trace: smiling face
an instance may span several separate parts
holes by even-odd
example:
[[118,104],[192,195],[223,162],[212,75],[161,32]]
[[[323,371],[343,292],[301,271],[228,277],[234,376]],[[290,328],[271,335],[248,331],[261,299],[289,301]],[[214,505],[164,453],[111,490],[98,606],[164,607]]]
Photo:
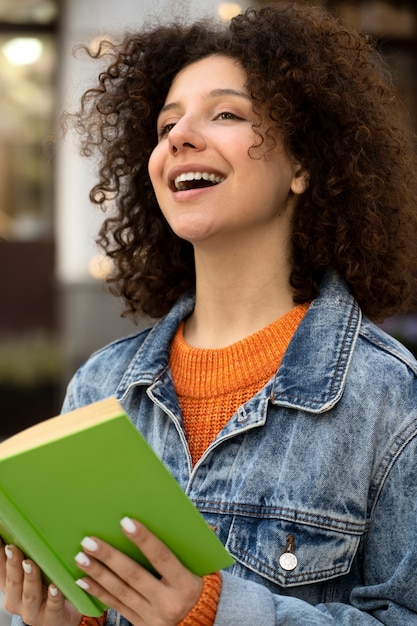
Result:
[[[160,208],[174,232],[195,245],[202,245],[206,242],[230,241],[230,237],[259,236],[264,232],[270,234],[271,228],[289,229],[289,215],[297,195],[306,189],[300,165],[287,155],[279,138],[275,136],[276,144],[272,149],[256,148],[250,157],[250,148],[260,143],[260,137],[252,128],[260,119],[245,88],[246,74],[238,62],[226,56],[212,55],[185,67],[174,78],[158,120],[158,143],[149,159],[149,173]],[[262,124],[259,131],[264,134],[265,129]]]

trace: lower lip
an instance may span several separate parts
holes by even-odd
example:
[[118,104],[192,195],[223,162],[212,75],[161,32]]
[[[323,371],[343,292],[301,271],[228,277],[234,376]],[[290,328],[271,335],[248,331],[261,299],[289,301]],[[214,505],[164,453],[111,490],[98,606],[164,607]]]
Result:
[[192,200],[204,195],[209,192],[211,192],[219,186],[219,184],[209,187],[204,187],[192,189],[181,191],[171,191],[172,195],[176,201],[183,201]]

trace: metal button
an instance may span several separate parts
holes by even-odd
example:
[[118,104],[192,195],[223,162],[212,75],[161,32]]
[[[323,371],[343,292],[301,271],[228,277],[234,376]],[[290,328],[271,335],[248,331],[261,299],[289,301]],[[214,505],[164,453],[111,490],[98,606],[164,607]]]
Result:
[[279,561],[281,568],[287,571],[292,571],[297,567],[298,561],[295,555],[295,543],[293,534],[288,534],[284,553],[280,556]]
[[287,571],[291,571],[295,569],[298,563],[297,558],[295,555],[289,552],[285,552],[280,556],[279,561],[281,568]]

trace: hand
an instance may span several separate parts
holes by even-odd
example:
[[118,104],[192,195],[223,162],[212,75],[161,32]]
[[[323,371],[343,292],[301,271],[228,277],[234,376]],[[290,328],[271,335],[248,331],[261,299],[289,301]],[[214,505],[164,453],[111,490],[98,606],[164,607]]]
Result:
[[14,546],[4,546],[0,540],[0,586],[5,595],[4,607],[8,612],[20,616],[26,624],[33,626],[79,626],[82,617],[78,611],[66,600],[53,584],[48,587],[43,585],[41,573],[38,567],[33,561],[26,559],[20,550]]
[[202,591],[203,580],[186,569],[163,543],[141,524],[128,518],[124,518],[121,523],[124,532],[129,538],[143,553],[162,578],[157,578],[138,563],[106,543],[94,537],[87,537],[81,542],[84,551],[79,553],[76,558],[79,567],[88,574],[88,578],[83,578],[77,581],[80,586],[120,613],[134,626],[175,626],[186,616],[196,603]]

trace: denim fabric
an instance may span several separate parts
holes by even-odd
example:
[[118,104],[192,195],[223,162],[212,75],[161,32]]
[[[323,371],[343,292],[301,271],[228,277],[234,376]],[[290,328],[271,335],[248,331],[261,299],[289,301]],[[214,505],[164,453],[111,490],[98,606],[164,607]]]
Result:
[[[223,573],[223,585],[215,626],[278,626],[377,626],[417,626],[417,362],[405,348],[365,318],[340,277],[330,271],[293,339],[274,379],[236,412],[194,468],[192,465],[168,363],[169,345],[180,320],[191,312],[194,304],[192,296],[182,298],[170,313],[151,329],[116,342],[96,353],[76,374],[69,387],[63,410],[69,410],[114,394],[122,403],[128,414],[236,559],[236,564]],[[293,536],[297,566],[291,570],[281,568],[279,558],[285,551],[289,534]],[[128,622],[110,610],[107,625],[128,626]]]

